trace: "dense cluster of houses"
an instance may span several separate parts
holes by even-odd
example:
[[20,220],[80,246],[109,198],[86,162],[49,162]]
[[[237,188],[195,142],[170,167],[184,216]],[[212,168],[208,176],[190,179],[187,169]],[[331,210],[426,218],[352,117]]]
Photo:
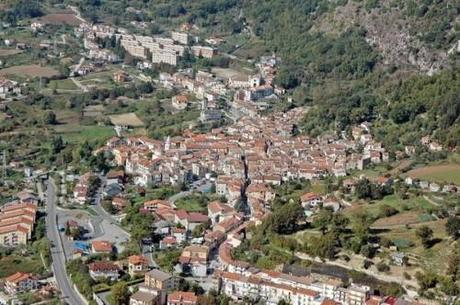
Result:
[[[338,177],[346,176],[349,171],[364,168],[366,164],[388,161],[388,154],[380,143],[375,142],[369,134],[363,134],[355,140],[348,140],[329,137],[312,138],[305,136],[294,136],[292,131],[298,122],[304,115],[304,110],[299,108],[285,113],[275,113],[265,117],[248,118],[244,117],[236,123],[222,129],[215,129],[205,135],[186,132],[180,137],[169,137],[164,140],[154,140],[144,137],[112,138],[100,149],[114,154],[113,165],[125,167],[126,174],[134,176],[134,182],[140,186],[156,184],[169,184],[176,185],[196,179],[211,179],[214,183],[218,194],[225,197],[232,207],[245,193],[255,218],[260,218],[268,208],[267,203],[275,196],[271,186],[293,179],[315,179],[330,175]],[[363,153],[358,153],[356,149],[358,145],[364,145]]]
[[17,199],[8,203],[7,203],[0,208],[0,245],[4,247],[15,247],[21,245],[26,245],[31,238],[36,220],[36,216],[38,208],[38,198],[31,192],[27,191],[23,191],[17,194]]

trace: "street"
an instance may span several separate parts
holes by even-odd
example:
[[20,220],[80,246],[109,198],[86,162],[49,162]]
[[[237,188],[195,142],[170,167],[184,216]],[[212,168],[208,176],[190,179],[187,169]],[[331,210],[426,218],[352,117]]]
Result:
[[74,289],[66,272],[66,262],[62,244],[60,239],[57,225],[55,189],[54,185],[49,179],[47,182],[47,208],[46,206],[47,214],[46,220],[47,230],[47,236],[51,243],[52,267],[57,285],[62,294],[62,298],[70,305],[79,305],[86,304],[86,300],[83,300]]

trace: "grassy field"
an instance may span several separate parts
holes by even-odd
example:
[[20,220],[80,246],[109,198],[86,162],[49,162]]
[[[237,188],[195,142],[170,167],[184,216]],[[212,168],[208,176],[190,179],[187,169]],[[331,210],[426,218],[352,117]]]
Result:
[[[413,257],[417,258],[418,263],[423,266],[428,270],[432,270],[440,273],[444,272],[452,244],[447,238],[445,230],[445,220],[439,220],[413,225],[409,228],[403,227],[396,228],[382,234],[379,236],[387,238],[398,244],[404,244],[413,245],[407,248],[402,248],[403,251],[409,253]],[[428,225],[433,231],[433,239],[436,241],[433,246],[427,249],[423,247],[419,239],[415,234],[417,227],[422,225]]]
[[[424,222],[432,220],[432,217],[430,216],[433,205],[421,196],[412,195],[409,199],[402,199],[395,195],[389,195],[381,200],[357,204],[345,210],[345,213],[351,215],[361,212],[366,212],[376,218],[380,218],[372,225],[375,227],[401,226],[402,225]],[[397,214],[389,217],[382,217],[381,212],[384,206],[394,207],[398,212]]]
[[175,202],[177,209],[183,209],[189,212],[206,212],[206,206],[201,203],[199,199],[199,197],[195,196],[191,196],[185,197],[180,199]]
[[460,165],[456,164],[445,164],[443,165],[435,165],[423,167],[412,170],[408,172],[408,175],[414,178],[419,178],[417,179],[432,181],[440,183],[453,183],[460,186]]
[[74,143],[82,142],[86,140],[92,141],[93,140],[105,140],[115,135],[115,131],[111,127],[105,126],[75,126],[70,130],[58,132],[63,138],[65,140],[69,142]]
[[19,65],[21,66],[16,66],[10,67],[3,69],[0,70],[0,75],[14,75],[23,76],[25,75],[31,77],[50,77],[59,75],[58,71],[50,67],[42,67],[38,65]]
[[47,86],[47,88],[51,89],[62,90],[79,90],[79,89],[71,79],[64,79],[62,80],[51,80]]
[[43,272],[43,265],[41,261],[38,257],[24,257],[12,254],[12,255],[6,257],[0,258],[0,278],[8,276],[17,272],[22,272],[39,273]]

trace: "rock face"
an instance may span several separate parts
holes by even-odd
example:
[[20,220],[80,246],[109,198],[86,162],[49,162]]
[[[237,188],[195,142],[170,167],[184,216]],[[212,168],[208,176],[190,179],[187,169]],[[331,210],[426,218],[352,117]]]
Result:
[[417,37],[420,33],[411,34],[411,24],[409,18],[403,15],[401,11],[397,8],[386,7],[375,9],[368,11],[358,3],[350,1],[344,6],[337,7],[334,12],[329,14],[324,18],[318,20],[313,30],[322,31],[327,33],[336,34],[345,30],[350,26],[358,25],[364,28],[367,32],[366,36],[367,42],[378,50],[383,57],[381,63],[385,65],[393,65],[414,68],[423,73],[432,74],[437,72],[440,68],[446,64],[448,53],[443,50],[435,50],[428,47]]

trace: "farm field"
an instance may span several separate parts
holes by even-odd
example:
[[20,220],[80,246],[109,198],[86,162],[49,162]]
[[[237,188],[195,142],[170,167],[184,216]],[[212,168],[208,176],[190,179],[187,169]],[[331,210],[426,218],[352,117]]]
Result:
[[64,13],[54,13],[46,15],[38,19],[41,22],[45,24],[57,25],[61,25],[78,26],[83,22],[75,16],[76,15],[70,12],[68,13],[62,12]]
[[144,125],[144,124],[135,113],[124,113],[126,114],[109,115],[110,119],[113,125],[124,126],[136,127],[140,127]]
[[444,165],[433,165],[415,169],[408,172],[409,177],[425,180],[441,183],[453,183],[460,186],[460,165],[456,164],[446,164]]
[[50,67],[42,67],[38,65],[22,65],[18,66],[15,66],[3,69],[0,70],[0,75],[12,75],[23,76],[25,75],[31,77],[50,77],[59,75],[60,73],[56,70]]
[[0,49],[0,57],[5,56],[15,55],[23,52],[22,50],[12,49]]

